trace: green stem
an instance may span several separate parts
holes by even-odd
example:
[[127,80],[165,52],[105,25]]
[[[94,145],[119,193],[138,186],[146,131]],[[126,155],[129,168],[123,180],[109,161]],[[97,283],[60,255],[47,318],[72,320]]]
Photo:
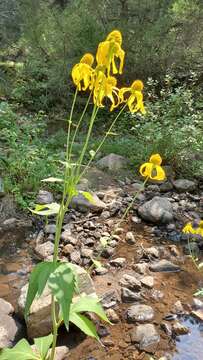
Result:
[[198,266],[197,262],[196,262],[191,249],[190,244],[190,234],[188,234],[188,245],[189,251],[192,261],[199,272],[199,270],[200,270]]
[[50,360],[54,360],[55,356],[55,352],[57,339],[58,333],[58,326],[56,318],[56,305],[54,300],[54,296],[52,294],[52,301],[51,310],[52,316],[53,332],[53,340],[52,347],[51,351]]
[[69,156],[69,150],[70,134],[72,122],[72,118],[75,105],[78,92],[78,88],[77,87],[74,95],[74,96],[72,105],[70,115],[68,122],[68,126],[67,143],[66,160],[68,161],[70,157]]
[[[126,209],[117,225],[117,227],[122,223],[124,219],[127,215],[133,204],[137,197],[144,189],[147,182],[149,178],[150,177],[146,177],[146,178],[142,185],[142,189],[141,187],[135,194],[132,200]],[[109,238],[107,244],[101,247],[101,249],[98,254],[95,260],[98,260],[100,257],[103,251],[110,241],[112,240],[116,230],[114,230],[114,231]],[[91,272],[94,267],[94,263],[93,263],[88,270],[89,273],[91,273]]]

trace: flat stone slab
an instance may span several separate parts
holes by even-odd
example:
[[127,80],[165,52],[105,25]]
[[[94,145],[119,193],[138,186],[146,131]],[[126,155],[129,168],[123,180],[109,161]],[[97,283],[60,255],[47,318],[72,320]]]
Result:
[[177,272],[181,271],[181,268],[177,265],[167,260],[163,259],[164,260],[161,260],[151,264],[149,267],[150,270],[156,272]]
[[132,343],[138,343],[139,345],[139,349],[147,352],[154,353],[160,340],[160,337],[154,325],[152,324],[141,324],[136,327],[136,328],[132,330],[130,334]]

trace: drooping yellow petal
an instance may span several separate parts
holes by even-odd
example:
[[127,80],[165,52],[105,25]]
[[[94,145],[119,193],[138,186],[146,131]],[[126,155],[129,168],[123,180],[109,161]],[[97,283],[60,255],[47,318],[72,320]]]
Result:
[[152,164],[148,162],[145,163],[141,165],[139,170],[141,175],[144,177],[150,177],[153,167],[153,164]]
[[109,33],[106,39],[107,41],[111,41],[112,40],[119,44],[121,47],[122,43],[122,35],[120,31],[118,30],[113,30],[113,31]]
[[154,154],[150,157],[150,161],[149,159],[150,163],[151,163],[155,165],[161,165],[162,161],[162,159],[160,155],[158,154]]
[[190,234],[188,233],[195,234],[196,234],[196,231],[193,227],[191,223],[187,223],[182,230],[183,233],[187,233]]
[[153,170],[152,170],[150,178],[154,180],[156,180],[161,181],[165,179],[166,177],[165,173],[162,167],[158,165],[153,165]]
[[144,85],[142,81],[140,80],[136,80],[132,83],[131,87],[132,89],[138,91],[142,91],[144,87]]
[[94,61],[94,57],[91,53],[87,53],[81,58],[80,63],[88,64],[86,65],[92,66]]

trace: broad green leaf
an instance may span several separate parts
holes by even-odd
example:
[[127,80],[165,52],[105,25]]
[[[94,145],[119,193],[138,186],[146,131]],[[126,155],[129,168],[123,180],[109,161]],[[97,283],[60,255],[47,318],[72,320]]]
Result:
[[94,150],[90,150],[89,152],[91,157],[93,158],[95,156],[96,152]]
[[49,349],[53,341],[53,336],[54,335],[50,334],[48,336],[37,338],[34,339],[34,343],[36,346],[40,354],[42,359],[45,360],[46,357]]
[[103,247],[106,247],[108,243],[109,239],[109,237],[105,236],[100,238],[100,242]]
[[81,193],[90,203],[95,204],[95,202],[94,198],[91,193],[85,191],[81,191]]
[[110,322],[107,317],[104,310],[103,310],[102,306],[99,301],[99,298],[95,296],[88,295],[86,296],[81,296],[77,302],[73,304],[71,304],[71,309],[70,313],[72,314],[75,313],[88,312],[92,312],[94,313],[104,321],[110,323]]
[[70,307],[72,300],[73,295],[75,286],[75,279],[74,274],[68,263],[63,263],[58,266],[58,267],[50,276],[48,282],[49,287],[58,303],[59,303],[64,322],[67,328],[68,328],[69,324],[69,317]]
[[83,315],[76,313],[71,313],[70,316],[70,322],[71,322],[75,325],[83,332],[87,335],[95,338],[98,340],[99,340],[99,336],[98,335],[94,324],[93,323],[93,322]]
[[99,261],[92,258],[91,259],[96,268],[101,268],[102,267],[102,263]]
[[50,183],[57,182],[63,182],[63,179],[52,177],[47,178],[40,181],[44,182],[52,182]]
[[30,209],[29,207],[29,210],[33,213],[37,215],[46,216],[57,214],[59,214],[58,213],[60,209],[60,205],[57,203],[50,203],[52,204],[40,205],[36,205],[35,209]]
[[40,356],[34,353],[31,347],[27,341],[28,340],[22,339],[11,349],[7,349],[3,350],[0,354],[0,360],[41,360]]
[[42,262],[38,264],[37,264],[33,270],[30,276],[29,281],[29,285],[28,290],[25,307],[25,318],[27,317],[31,306],[34,299],[36,295],[40,296],[42,293],[46,285],[48,279],[50,275],[54,270],[55,266],[53,262]]

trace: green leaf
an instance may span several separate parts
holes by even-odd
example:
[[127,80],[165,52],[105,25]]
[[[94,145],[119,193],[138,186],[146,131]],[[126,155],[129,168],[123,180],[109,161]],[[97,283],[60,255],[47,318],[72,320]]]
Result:
[[58,213],[60,209],[60,205],[57,203],[50,203],[52,204],[41,205],[37,204],[35,208],[36,209],[32,209],[28,208],[31,212],[37,215],[46,216],[57,214],[59,214]]
[[92,296],[88,295],[86,296],[81,296],[77,302],[73,304],[71,304],[71,314],[75,313],[88,312],[92,312],[94,313],[104,321],[110,323],[110,322],[107,317],[104,310],[103,310],[102,306],[99,301],[99,298],[96,296]]
[[36,295],[40,296],[42,293],[46,285],[48,279],[50,275],[54,270],[55,266],[53,262],[42,262],[38,264],[37,264],[33,270],[30,276],[29,281],[29,285],[28,290],[25,307],[25,318],[27,317],[31,306],[34,299]]
[[72,185],[68,184],[67,188],[67,192],[68,194],[71,198],[78,195],[78,191],[74,185]]
[[96,330],[95,326],[92,321],[87,318],[86,316],[76,313],[71,313],[70,316],[70,322],[71,322],[75,325],[83,332],[87,335],[96,338],[98,341],[99,339],[99,337]]
[[54,335],[50,334],[48,336],[37,338],[34,339],[34,343],[36,346],[40,354],[42,359],[44,360],[46,357],[49,349],[53,341],[53,336]]
[[40,181],[44,182],[52,182],[50,183],[55,182],[63,182],[63,179],[52,177],[47,178]]
[[99,261],[92,258],[91,259],[96,268],[101,268],[102,267],[102,263]]
[[87,199],[90,203],[95,204],[95,202],[94,198],[91,193],[84,191],[79,192]]
[[63,263],[58,266],[58,268],[50,275],[48,283],[49,287],[58,303],[59,303],[64,322],[67,328],[68,328],[69,324],[69,317],[70,307],[72,300],[73,295],[75,286],[75,279],[74,274],[68,263]]
[[6,349],[1,352],[0,356],[0,360],[40,360],[40,359],[39,355],[35,354],[27,341],[28,340],[22,339],[11,349]]

